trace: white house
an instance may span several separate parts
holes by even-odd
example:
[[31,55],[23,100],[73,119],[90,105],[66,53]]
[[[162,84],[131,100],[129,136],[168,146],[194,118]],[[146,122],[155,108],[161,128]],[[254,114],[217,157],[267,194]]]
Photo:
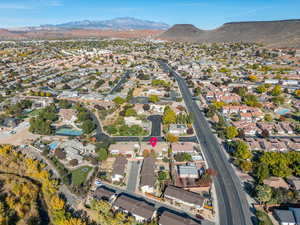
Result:
[[143,126],[141,125],[143,124],[142,120],[140,120],[135,117],[125,117],[124,120],[126,125],[130,126],[135,125]]
[[187,128],[187,126],[182,124],[171,124],[169,128],[169,132],[172,134],[179,136],[179,135],[186,134]]

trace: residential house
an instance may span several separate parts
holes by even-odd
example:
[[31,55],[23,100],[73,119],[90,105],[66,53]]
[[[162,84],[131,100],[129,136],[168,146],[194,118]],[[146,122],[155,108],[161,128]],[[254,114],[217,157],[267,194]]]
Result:
[[283,188],[288,189],[289,187],[289,185],[285,182],[283,178],[277,177],[271,177],[269,178],[264,180],[263,182],[264,184],[274,188]]
[[115,191],[102,186],[103,187],[98,187],[95,191],[93,196],[95,196],[93,197],[99,200],[103,200],[108,201],[110,202],[116,195]]
[[190,164],[186,164],[188,165],[178,165],[177,168],[178,174],[180,178],[189,178],[198,179],[199,177],[199,172],[196,166],[197,165]]
[[127,161],[126,157],[122,156],[118,156],[115,161],[113,165],[113,169],[111,178],[112,182],[120,182],[124,179],[125,175],[125,171],[127,163]]
[[204,199],[200,194],[188,191],[171,185],[169,185],[165,190],[164,194],[164,198],[165,198],[172,201],[177,203],[187,205],[185,206],[193,207],[197,209],[201,209],[203,207],[205,199],[204,201]]
[[109,152],[113,155],[119,155],[119,154],[123,155],[127,157],[133,157],[135,154],[135,150],[138,150],[140,146],[139,145],[138,143],[118,143],[114,144],[111,144],[109,147]]
[[13,128],[17,127],[20,123],[21,121],[18,119],[14,118],[10,118],[6,117],[8,118],[4,118],[3,123],[2,122],[3,126],[11,128]]
[[172,134],[179,136],[180,135],[186,134],[187,128],[187,126],[183,124],[171,124],[169,128],[169,132]]
[[285,133],[289,134],[293,134],[294,133],[290,123],[288,122],[284,122],[280,123],[280,124],[282,128],[285,132]]
[[286,178],[288,184],[294,189],[298,191],[299,189],[300,191],[300,178],[293,176],[289,176],[288,178],[287,176],[287,180]]
[[129,126],[137,125],[142,126],[143,123],[142,120],[140,120],[135,117],[124,117],[125,124]]
[[146,222],[151,221],[151,220],[155,215],[155,211],[156,211],[154,206],[144,201],[133,198],[128,196],[122,195],[116,199],[116,200],[113,205],[113,209],[119,210],[123,212],[133,216],[139,223]]
[[199,221],[199,223],[191,219],[182,216],[166,211],[165,210],[159,218],[159,225],[197,225],[201,224]]
[[162,114],[164,113],[165,105],[159,104],[151,104],[150,107],[150,111],[154,112],[152,113]]
[[72,109],[60,109],[59,114],[59,116],[63,123],[70,124],[71,124],[76,121],[77,117],[76,114],[77,116],[76,110]]
[[84,155],[90,155],[95,154],[95,146],[91,144],[83,145],[80,141],[73,139],[75,140],[69,140],[61,144],[60,147],[65,151],[66,155],[66,159],[69,160],[77,159],[79,164],[82,160]]
[[172,151],[174,155],[180,153],[186,153],[193,154],[195,152],[194,148],[194,144],[191,142],[184,142],[180,143],[172,143],[171,145]]
[[152,157],[146,157],[145,159],[144,157],[143,163],[140,174],[140,187],[142,192],[145,193],[154,193],[155,185],[155,176],[154,172],[155,168],[155,159]]
[[297,225],[293,212],[294,211],[286,210],[281,210],[275,209],[274,212],[275,218],[279,221],[280,225]]

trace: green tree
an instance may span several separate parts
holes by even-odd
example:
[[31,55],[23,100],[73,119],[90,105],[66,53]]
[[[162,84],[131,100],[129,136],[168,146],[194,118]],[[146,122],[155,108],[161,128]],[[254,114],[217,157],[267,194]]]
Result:
[[235,144],[235,152],[233,153],[234,157],[245,160],[250,159],[252,158],[252,154],[250,150],[249,149],[248,145],[243,141],[238,140]]
[[273,96],[278,96],[282,94],[282,87],[279,85],[275,85],[275,87],[271,90],[270,94]]
[[267,92],[267,87],[266,89],[265,85],[261,85],[257,87],[256,90],[258,93],[263,93]]
[[179,141],[179,137],[174,135],[170,133],[167,133],[166,136],[166,140],[171,143],[174,143]]
[[236,137],[238,135],[238,131],[236,127],[233,126],[229,126],[228,128],[227,126],[225,130],[226,136],[228,139],[232,139]]
[[175,124],[176,122],[176,113],[168,107],[166,107],[164,111],[163,119],[163,123],[166,124]]
[[270,187],[266,185],[258,185],[255,190],[256,192],[256,199],[261,203],[265,203],[271,200],[272,196],[272,191],[271,187]]
[[124,99],[121,97],[117,96],[113,101],[118,105],[121,105],[125,103],[125,99]]
[[158,96],[156,95],[150,95],[149,97],[149,101],[153,103],[159,102],[160,100]]
[[262,183],[265,179],[269,178],[270,174],[270,171],[268,167],[265,163],[261,163],[257,165],[254,171],[254,175],[257,179],[259,183]]
[[101,149],[97,150],[98,158],[100,161],[105,161],[108,157],[108,151],[104,148],[99,148]]
[[130,108],[125,111],[125,115],[126,117],[135,116],[137,115],[137,112],[134,110],[136,109]]
[[265,114],[264,119],[266,120],[264,121],[271,122],[273,119],[271,114]]
[[82,130],[83,128],[84,133],[89,134],[94,130],[96,126],[95,125],[93,122],[94,121],[88,120],[87,120],[83,122],[81,126]]

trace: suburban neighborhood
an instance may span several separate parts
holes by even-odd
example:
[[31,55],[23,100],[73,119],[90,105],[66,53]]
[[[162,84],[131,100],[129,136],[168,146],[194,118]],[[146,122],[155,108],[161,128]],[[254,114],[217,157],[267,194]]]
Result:
[[[0,41],[0,80],[2,84],[0,91],[0,145],[0,182],[4,173],[10,176],[17,176],[19,169],[23,180],[38,170],[36,177],[43,189],[43,182],[53,185],[54,192],[44,190],[45,202],[52,204],[50,220],[59,220],[58,211],[63,209],[65,218],[69,213],[87,224],[148,224],[171,225],[222,224],[223,219],[234,225],[234,219],[226,218],[242,210],[248,212],[246,224],[252,219],[258,224],[300,224],[300,112],[300,61],[299,50],[284,48],[268,48],[258,44],[236,43],[204,44],[180,43],[160,40],[96,39],[68,40]],[[9,207],[10,197],[5,198],[3,207]],[[232,211],[229,204],[237,210]],[[16,160],[22,164],[16,166]]]

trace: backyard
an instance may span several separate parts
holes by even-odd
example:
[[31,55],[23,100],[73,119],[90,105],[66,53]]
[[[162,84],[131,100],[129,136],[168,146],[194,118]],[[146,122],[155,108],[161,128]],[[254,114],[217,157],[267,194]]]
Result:
[[72,184],[75,186],[79,186],[85,182],[87,177],[89,173],[92,169],[93,168],[88,166],[84,166],[79,168],[75,170],[74,170],[71,172],[72,176]]

